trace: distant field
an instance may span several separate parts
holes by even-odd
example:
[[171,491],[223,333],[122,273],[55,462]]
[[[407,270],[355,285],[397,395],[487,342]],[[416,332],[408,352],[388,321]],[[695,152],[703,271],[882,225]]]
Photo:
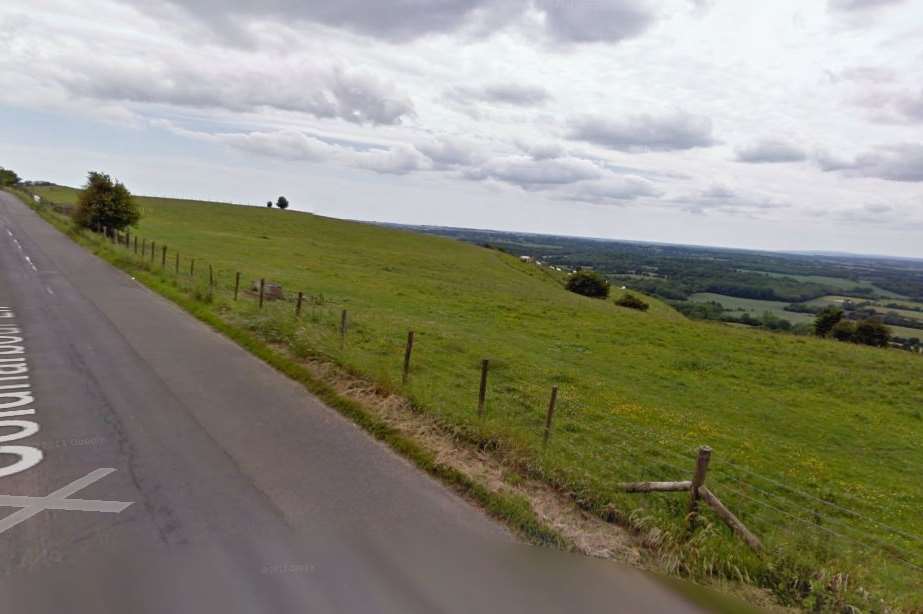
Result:
[[[685,543],[684,516],[686,494],[626,495],[618,489],[619,482],[646,479],[689,479],[694,448],[705,443],[715,448],[708,484],[766,543],[766,555],[755,556],[720,523],[700,532],[678,559],[679,570],[695,577],[742,574],[790,599],[807,591],[806,578],[823,588],[837,570],[848,572],[849,586],[887,596],[892,603],[923,605],[922,576],[900,558],[923,568],[923,445],[923,359],[909,353],[687,320],[658,300],[644,313],[568,293],[537,267],[496,251],[450,240],[289,211],[167,199],[140,198],[144,216],[137,232],[183,254],[183,271],[193,255],[200,275],[214,265],[222,289],[212,309],[227,321],[304,354],[320,354],[412,399],[421,410],[499,453],[519,459],[532,475],[548,479],[598,511],[608,503],[639,521],[657,524],[677,543]],[[294,319],[291,302],[274,302],[258,313],[251,297],[233,303],[229,288],[236,270],[246,282],[263,277],[281,283],[289,296],[302,289],[315,299],[300,322]],[[550,446],[540,442],[544,413],[552,383],[562,387],[558,415]],[[486,356],[492,359],[486,417],[478,420],[475,412],[479,361]],[[404,339],[409,329],[417,331],[413,374],[406,388],[399,383]],[[810,321],[811,315],[783,312],[781,302],[732,300],[757,315],[767,310],[794,321]],[[340,349],[336,329],[343,308],[349,309],[350,327],[345,351]],[[143,265],[122,251],[122,265],[143,275]],[[205,280],[179,276],[177,284],[202,288]],[[62,202],[73,198],[64,191],[42,191]]]
[[794,324],[814,320],[814,316],[810,314],[785,311],[784,307],[790,303],[778,301],[770,301],[733,297],[712,293],[697,293],[690,296],[689,300],[695,302],[709,302],[714,301],[722,304],[726,309],[739,310],[745,311],[756,317],[768,312],[780,318],[785,319]]
[[832,289],[851,290],[863,288],[869,288],[873,290],[877,296],[888,298],[904,298],[902,295],[880,288],[871,283],[863,281],[855,281],[848,279],[834,277],[815,275],[809,275],[787,274],[762,271],[750,271],[764,274],[773,277],[786,277],[806,282],[812,282],[825,285]]

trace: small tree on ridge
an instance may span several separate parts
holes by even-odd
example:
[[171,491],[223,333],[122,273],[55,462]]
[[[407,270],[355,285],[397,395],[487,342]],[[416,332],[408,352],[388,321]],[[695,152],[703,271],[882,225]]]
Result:
[[120,230],[137,223],[140,218],[140,212],[129,191],[121,182],[113,181],[108,174],[97,172],[90,172],[85,186],[78,198],[77,206],[74,216],[74,221],[77,225],[88,228],[101,227]]
[[289,203],[286,197],[282,196],[280,196],[277,201],[276,206],[280,209],[284,210],[288,208],[289,204]]

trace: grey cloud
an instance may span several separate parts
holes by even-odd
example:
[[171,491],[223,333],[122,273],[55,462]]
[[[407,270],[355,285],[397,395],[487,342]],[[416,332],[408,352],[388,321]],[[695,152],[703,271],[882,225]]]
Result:
[[480,162],[484,156],[479,145],[471,140],[457,137],[440,136],[429,140],[416,143],[415,147],[439,166],[444,168],[460,166],[468,166]]
[[600,204],[622,203],[644,197],[657,197],[663,193],[650,181],[641,177],[633,176],[625,176],[623,177],[611,177],[596,181],[585,182],[578,184],[574,190],[566,195],[567,199]]
[[418,170],[427,170],[433,166],[430,159],[411,145],[398,145],[388,148],[374,146],[358,149],[330,142],[293,130],[268,132],[226,133],[210,133],[193,131],[175,127],[166,122],[157,123],[188,138],[220,143],[239,150],[260,155],[296,161],[318,162],[331,161],[384,174],[404,174]]
[[[311,22],[394,41],[404,41],[427,35],[454,31],[467,26],[480,33],[488,33],[535,9],[542,14],[545,28],[550,36],[561,42],[615,42],[641,34],[655,21],[655,12],[646,0],[595,0],[591,2],[571,2],[567,0],[392,0],[388,1],[350,0],[268,0],[261,2],[250,0],[169,0],[170,4],[233,38],[246,39],[246,30],[239,22],[266,19],[287,23]],[[140,8],[156,14],[160,7],[145,0],[132,0]]]
[[828,0],[828,7],[834,11],[855,11],[876,9],[901,3],[905,0]]
[[544,13],[546,26],[550,34],[556,39],[563,42],[587,43],[600,42],[615,42],[636,36],[647,30],[655,20],[655,13],[649,3],[641,0],[595,0],[591,2],[575,2],[568,0],[535,0],[535,5]]
[[477,87],[469,87],[465,86],[453,88],[447,92],[447,97],[463,104],[468,104],[472,102],[482,102],[520,106],[536,106],[544,103],[551,99],[551,95],[544,87],[532,85],[511,83],[498,83]]
[[776,163],[804,161],[808,155],[799,147],[791,143],[777,139],[763,139],[749,145],[741,147],[736,150],[736,158],[738,162],[757,163]]
[[699,147],[707,147],[717,143],[712,136],[712,123],[709,118],[685,113],[676,113],[657,117],[646,114],[632,116],[622,119],[612,119],[596,116],[583,117],[573,121],[570,126],[569,138],[593,143],[614,150],[633,152],[684,150]]
[[789,205],[766,196],[757,194],[741,194],[725,186],[716,185],[693,195],[677,199],[674,202],[680,205],[683,209],[692,213],[701,214],[711,211],[718,211],[723,213],[752,215],[761,212],[788,207]]
[[815,161],[822,170],[828,172],[839,172],[850,177],[867,177],[902,182],[923,182],[923,144],[895,144],[880,146],[871,151],[859,155],[852,159],[841,158],[826,152],[819,152],[815,157]]
[[530,157],[520,156],[509,156],[491,159],[477,168],[471,169],[464,174],[469,179],[482,180],[490,178],[521,186],[527,189],[538,189],[554,185],[568,184],[586,180],[596,179],[602,176],[602,171],[595,163],[583,159],[570,157],[537,160]]
[[896,76],[895,71],[887,67],[871,66],[856,66],[837,72],[830,72],[831,79],[836,82],[842,80],[856,82],[885,83],[896,81]]
[[[458,28],[480,11],[490,10],[497,4],[507,4],[505,0],[438,0],[392,0],[387,2],[362,0],[269,0],[260,1],[246,0],[168,0],[171,4],[187,11],[192,15],[222,30],[233,30],[237,25],[234,20],[272,19],[283,22],[313,22],[391,40],[406,40],[427,34],[450,31]],[[133,0],[143,9],[151,8],[147,0]]]
[[302,67],[295,69],[280,67],[269,73],[266,68],[235,65],[226,68],[210,66],[208,62],[185,63],[181,60],[137,63],[122,60],[103,58],[93,62],[83,62],[72,66],[73,70],[61,71],[56,78],[75,95],[102,100],[116,100],[140,103],[156,103],[195,107],[222,108],[234,111],[251,111],[267,108],[306,113],[321,118],[338,118],[358,124],[397,124],[403,118],[414,114],[413,102],[389,85],[368,74],[336,68]]

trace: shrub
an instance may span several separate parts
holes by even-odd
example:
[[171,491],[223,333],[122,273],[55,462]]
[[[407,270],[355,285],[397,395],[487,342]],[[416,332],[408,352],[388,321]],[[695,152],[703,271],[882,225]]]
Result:
[[615,301],[616,305],[642,311],[647,311],[650,305],[634,295],[630,293],[627,293]]
[[572,292],[586,296],[596,298],[608,298],[610,290],[610,283],[601,275],[593,271],[585,270],[581,270],[570,275],[566,283],[566,289]]
[[289,204],[289,203],[286,197],[282,196],[280,196],[277,201],[276,206],[278,208],[284,210],[288,208]]
[[79,226],[88,228],[103,227],[120,230],[137,223],[140,218],[140,212],[129,191],[121,182],[114,182],[108,175],[97,172],[90,172],[85,186],[79,196],[76,210],[74,216],[74,222]]

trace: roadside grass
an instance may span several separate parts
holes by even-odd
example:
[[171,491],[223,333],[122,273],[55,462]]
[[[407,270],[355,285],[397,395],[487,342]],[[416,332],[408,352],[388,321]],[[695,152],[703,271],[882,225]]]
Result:
[[[662,545],[677,546],[673,572],[692,578],[727,577],[769,588],[787,603],[830,612],[849,605],[873,611],[921,605],[923,471],[922,361],[910,354],[687,320],[654,298],[647,313],[567,293],[536,266],[497,252],[445,239],[288,211],[142,197],[143,217],[138,233],[170,248],[165,272],[138,259],[89,235],[80,238],[132,273],[154,269],[140,278],[249,348],[247,339],[287,343],[294,353],[323,357],[402,395],[462,437],[504,458],[524,474],[554,483],[587,509],[638,529],[657,527]],[[764,553],[753,553],[714,519],[690,537],[685,528],[686,494],[628,495],[616,487],[621,481],[690,479],[696,446],[715,448],[708,486],[765,542]],[[248,292],[235,303],[230,295],[234,272],[242,271],[244,289],[259,278],[282,284],[289,300],[268,302],[261,312]],[[551,385],[561,386],[556,421],[549,445],[542,446],[542,425]],[[485,417],[475,415],[480,358],[491,358]],[[401,386],[401,362],[408,329],[417,334],[410,382]],[[310,295],[300,320],[294,318],[291,297],[299,290]],[[342,308],[349,311],[349,330],[342,350],[337,329]],[[208,301],[207,264],[215,269],[220,289]],[[173,249],[182,254],[182,274],[173,280]],[[188,277],[189,256],[197,258],[195,279]],[[54,199],[64,203],[69,196],[59,189]]]

